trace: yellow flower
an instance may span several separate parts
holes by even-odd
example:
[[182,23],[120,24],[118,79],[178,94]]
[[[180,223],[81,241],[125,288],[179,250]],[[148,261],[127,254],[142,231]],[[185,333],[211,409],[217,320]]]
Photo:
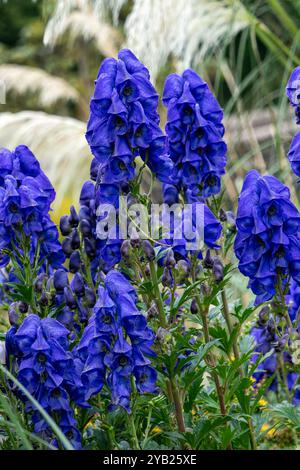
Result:
[[159,426],[155,426],[152,430],[153,433],[158,433],[162,432],[162,430]]
[[258,405],[261,407],[265,407],[268,403],[264,398],[262,398],[258,401]]
[[266,423],[264,424],[263,424],[261,428],[261,432],[266,432],[268,437],[271,438],[273,437],[276,431],[274,428],[270,428],[270,425]]

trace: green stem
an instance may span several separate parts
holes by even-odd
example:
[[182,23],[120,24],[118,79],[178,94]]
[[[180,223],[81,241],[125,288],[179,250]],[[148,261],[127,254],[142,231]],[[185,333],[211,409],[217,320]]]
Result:
[[291,33],[291,37],[298,34],[298,28],[290,16],[286,11],[281,4],[279,0],[267,0],[277,18],[286,29],[288,31]]
[[155,295],[155,301],[157,306],[159,317],[160,325],[164,328],[168,327],[167,326],[167,325],[164,308],[162,299],[159,287],[155,262],[151,260],[150,265],[150,269]]
[[127,415],[131,432],[133,448],[135,450],[140,450],[140,448],[136,430],[134,417],[133,413]]
[[[231,336],[233,331],[233,327],[226,294],[225,289],[223,289],[221,293],[222,300],[223,306],[223,313],[227,326],[230,336]],[[249,417],[247,421],[248,422],[248,426],[250,438],[251,446],[252,450],[257,450],[257,443],[253,423],[252,417]],[[233,351],[235,359],[238,361],[240,357],[237,342],[235,337],[233,343]],[[241,367],[239,367],[239,372],[241,377],[244,378],[244,373]]]

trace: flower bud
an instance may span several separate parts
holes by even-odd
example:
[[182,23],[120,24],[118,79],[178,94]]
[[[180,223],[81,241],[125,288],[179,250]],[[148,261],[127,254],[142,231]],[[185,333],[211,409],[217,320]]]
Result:
[[190,306],[190,310],[193,315],[195,315],[199,313],[199,311],[196,299],[193,299]]
[[69,287],[65,287],[64,290],[64,296],[66,304],[71,310],[74,310],[77,306],[77,302],[70,288]]
[[153,318],[156,318],[158,314],[158,312],[155,302],[151,302],[153,303],[151,305],[147,312],[147,320],[149,320]]
[[43,292],[41,295],[41,296],[38,302],[42,307],[46,307],[48,305],[49,301],[48,297],[46,292]]
[[131,244],[130,240],[124,240],[121,246],[121,255],[124,259],[128,259],[130,255],[131,249]]
[[172,249],[169,249],[167,252],[164,262],[165,266],[168,268],[172,268],[176,265],[176,261],[174,255],[174,253]]
[[42,292],[45,287],[47,280],[47,275],[44,273],[40,273],[36,278],[34,282],[34,288],[35,292],[40,293]]
[[71,236],[71,245],[73,250],[77,250],[80,246],[80,237],[77,229],[75,227],[72,231]]
[[170,270],[166,267],[165,266],[161,280],[164,287],[171,287],[172,283],[172,277],[170,273]]
[[210,250],[208,249],[205,256],[203,263],[203,264],[206,269],[212,269],[213,265],[213,258],[212,258]]
[[72,228],[69,221],[69,216],[65,215],[61,217],[60,222],[60,231],[63,236],[66,236],[70,234]]
[[85,298],[87,307],[92,308],[95,306],[96,301],[96,297],[95,293],[93,289],[89,287],[88,286],[85,290]]
[[179,279],[178,279],[180,283],[184,282],[188,277],[190,272],[190,267],[189,263],[185,260],[182,259],[177,262],[176,267]]
[[266,324],[268,320],[269,316],[270,310],[268,306],[264,306],[260,311],[258,315],[258,322],[260,326],[262,326]]
[[91,215],[90,208],[84,205],[85,206],[81,206],[79,212],[79,218],[81,221],[85,220],[90,221]]
[[53,281],[54,287],[57,293],[59,294],[63,293],[65,287],[69,284],[67,272],[63,269],[58,269],[54,274]]
[[71,287],[74,293],[79,297],[83,296],[85,292],[85,288],[83,279],[80,273],[76,273],[71,283]]
[[90,238],[84,238],[84,248],[87,255],[90,259],[94,258],[96,253],[96,242],[94,239]]
[[14,303],[10,304],[8,311],[8,316],[11,326],[17,326],[21,320],[21,316],[19,311],[18,304],[17,302],[12,302]]
[[64,253],[67,257],[69,257],[73,251],[71,240],[71,238],[70,237],[66,237],[62,242],[62,249]]
[[235,229],[236,227],[236,219],[234,213],[231,211],[227,211],[226,214],[227,218],[227,222],[231,229]]
[[218,257],[215,257],[213,261],[213,266],[212,271],[213,269],[213,275],[216,281],[216,282],[220,282],[223,280],[224,276],[224,269],[223,265],[221,261]]
[[151,243],[147,240],[143,240],[142,242],[142,246],[145,256],[148,261],[153,261],[155,258],[155,252],[153,247]]
[[71,254],[69,264],[69,270],[71,273],[75,273],[80,270],[81,264],[81,257],[79,251],[75,251]]
[[226,213],[223,208],[221,208],[219,214],[219,218],[221,222],[225,222],[227,221],[227,217]]
[[83,236],[85,237],[89,237],[92,233],[91,226],[90,222],[86,219],[82,219],[80,223],[80,230]]
[[72,228],[73,227],[77,227],[79,223],[79,218],[75,208],[73,207],[75,206],[71,206],[70,211],[69,222]]
[[167,335],[168,335],[169,331],[161,327],[159,327],[157,331],[157,333],[156,337],[159,342],[163,342]]
[[24,314],[27,313],[29,308],[28,304],[22,301],[21,300],[18,304],[18,306],[20,313]]

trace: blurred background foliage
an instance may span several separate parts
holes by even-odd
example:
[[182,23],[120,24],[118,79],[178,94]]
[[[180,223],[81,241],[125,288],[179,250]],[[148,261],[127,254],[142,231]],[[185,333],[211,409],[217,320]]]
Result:
[[[300,23],[300,0],[35,0],[0,0],[0,82],[5,83],[6,92],[6,105],[0,105],[0,145],[12,148],[21,143],[29,144],[57,189],[58,196],[55,207],[56,219],[73,202],[77,201],[82,182],[88,177],[90,154],[84,135],[89,109],[89,100],[100,62],[107,56],[116,56],[119,48],[124,45],[130,47],[149,68],[157,88],[161,92],[166,75],[174,71],[182,72],[186,67],[193,67],[211,86],[224,109],[227,141],[229,148],[227,173],[224,179],[229,205],[234,206],[245,172],[252,167],[275,174],[291,186],[293,198],[297,198],[297,183],[291,173],[286,157],[288,146],[295,129],[285,95],[285,84],[292,69],[300,63],[299,27]],[[161,105],[161,120],[164,125],[165,113]]]

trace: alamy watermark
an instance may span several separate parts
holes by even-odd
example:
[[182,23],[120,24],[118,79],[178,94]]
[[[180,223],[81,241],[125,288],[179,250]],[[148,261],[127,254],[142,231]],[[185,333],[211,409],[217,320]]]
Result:
[[170,206],[166,204],[151,204],[149,209],[144,205],[139,203],[135,203],[128,206],[126,197],[122,195],[119,199],[119,205],[117,210],[113,204],[100,204],[97,209],[96,213],[97,217],[97,224],[96,231],[98,239],[104,240],[108,239],[112,240],[119,239],[125,240],[134,238],[145,239],[150,239],[162,243],[162,240],[184,240],[187,249],[192,251],[203,249],[205,218],[205,207],[203,203],[191,204],[174,204]]

